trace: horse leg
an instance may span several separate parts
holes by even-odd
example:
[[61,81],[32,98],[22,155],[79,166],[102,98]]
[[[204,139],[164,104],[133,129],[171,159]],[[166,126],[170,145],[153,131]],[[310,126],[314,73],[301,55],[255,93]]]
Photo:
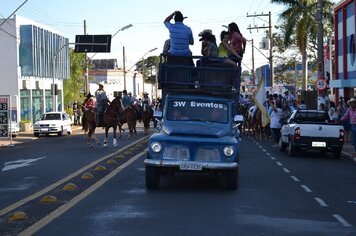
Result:
[[104,147],[107,147],[107,143],[108,133],[108,127],[105,127],[105,136],[103,144]]
[[116,134],[117,126],[113,126],[113,137],[114,135],[113,140],[113,147],[116,148],[118,147],[116,136]]

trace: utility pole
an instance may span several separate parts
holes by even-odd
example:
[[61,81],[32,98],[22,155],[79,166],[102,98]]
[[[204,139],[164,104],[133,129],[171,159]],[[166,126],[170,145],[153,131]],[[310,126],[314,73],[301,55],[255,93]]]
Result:
[[[318,79],[324,79],[324,62],[323,43],[323,2],[322,0],[318,0],[317,3],[317,16],[316,18],[318,27],[317,28],[317,40],[318,58]],[[319,90],[319,95],[321,95],[324,93],[323,92]]]
[[253,85],[255,85],[256,77],[255,79],[255,74],[254,59],[254,41],[253,39],[249,40],[251,41],[252,49],[252,71]]
[[260,26],[248,27],[247,29],[251,31],[253,29],[261,29],[268,28],[269,30],[269,47],[270,45],[269,52],[269,56],[270,72],[271,85],[273,88],[274,84],[274,75],[273,56],[273,42],[272,27],[272,23],[271,12],[268,13],[270,14],[261,14],[251,15],[247,15],[247,17],[257,17],[264,16],[264,17],[268,16],[269,18],[269,26]]
[[[89,75],[88,77],[89,71],[89,62],[87,58],[87,52],[85,52],[85,87],[86,85],[85,90],[85,96],[90,92],[89,79]],[[84,20],[84,35],[86,35],[87,34],[86,29],[86,20]]]
[[125,48],[123,45],[123,72],[124,84],[124,88],[126,91],[126,75],[125,60]]

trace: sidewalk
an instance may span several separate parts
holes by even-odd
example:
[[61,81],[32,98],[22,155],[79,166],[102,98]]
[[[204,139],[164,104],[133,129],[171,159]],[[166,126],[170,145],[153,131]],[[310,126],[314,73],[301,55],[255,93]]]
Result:
[[356,153],[352,144],[350,143],[344,143],[342,152],[342,156],[356,163]]
[[[3,148],[12,147],[12,146],[27,142],[38,139],[38,138],[34,136],[33,131],[28,131],[30,132],[19,132],[19,133],[16,137],[12,137],[12,139],[8,138],[1,138],[0,141],[0,149]],[[82,128],[82,126],[77,126],[73,125],[72,128],[72,132],[74,133],[81,130]]]

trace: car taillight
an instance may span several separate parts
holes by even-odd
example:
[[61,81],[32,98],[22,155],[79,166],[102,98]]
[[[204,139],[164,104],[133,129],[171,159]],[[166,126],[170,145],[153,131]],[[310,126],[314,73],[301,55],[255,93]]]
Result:
[[297,127],[294,131],[294,138],[295,140],[299,140],[300,139],[301,131],[300,127]]
[[340,142],[344,142],[344,131],[345,130],[341,129],[339,131],[339,140]]

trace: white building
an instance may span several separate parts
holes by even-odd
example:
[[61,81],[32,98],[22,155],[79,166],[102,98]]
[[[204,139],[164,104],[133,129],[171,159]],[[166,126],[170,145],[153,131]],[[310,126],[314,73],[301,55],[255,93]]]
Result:
[[98,83],[102,81],[105,85],[104,88],[109,98],[113,98],[115,92],[121,92],[126,88],[127,92],[132,92],[132,95],[138,98],[143,98],[143,92],[148,92],[151,99],[155,98],[160,97],[160,90],[157,89],[156,84],[144,83],[143,82],[142,74],[140,73],[130,71],[125,74],[125,77],[122,69],[117,67],[117,63],[116,59],[101,59],[99,60],[93,60],[92,63],[94,65],[94,69],[89,69],[89,78],[95,78],[95,80],[90,80],[90,91],[92,95],[98,88]]
[[[69,78],[70,69],[69,66],[69,40],[58,34],[55,30],[34,21],[21,17],[15,15],[13,18],[9,19],[4,22],[5,19],[0,19],[1,28],[0,33],[0,50],[1,54],[0,61],[0,95],[10,95],[12,100],[11,105],[11,120],[18,122],[25,120],[36,121],[42,113],[55,110],[63,111],[63,79]],[[52,95],[51,91],[51,87],[55,87],[57,91],[57,95]]]

